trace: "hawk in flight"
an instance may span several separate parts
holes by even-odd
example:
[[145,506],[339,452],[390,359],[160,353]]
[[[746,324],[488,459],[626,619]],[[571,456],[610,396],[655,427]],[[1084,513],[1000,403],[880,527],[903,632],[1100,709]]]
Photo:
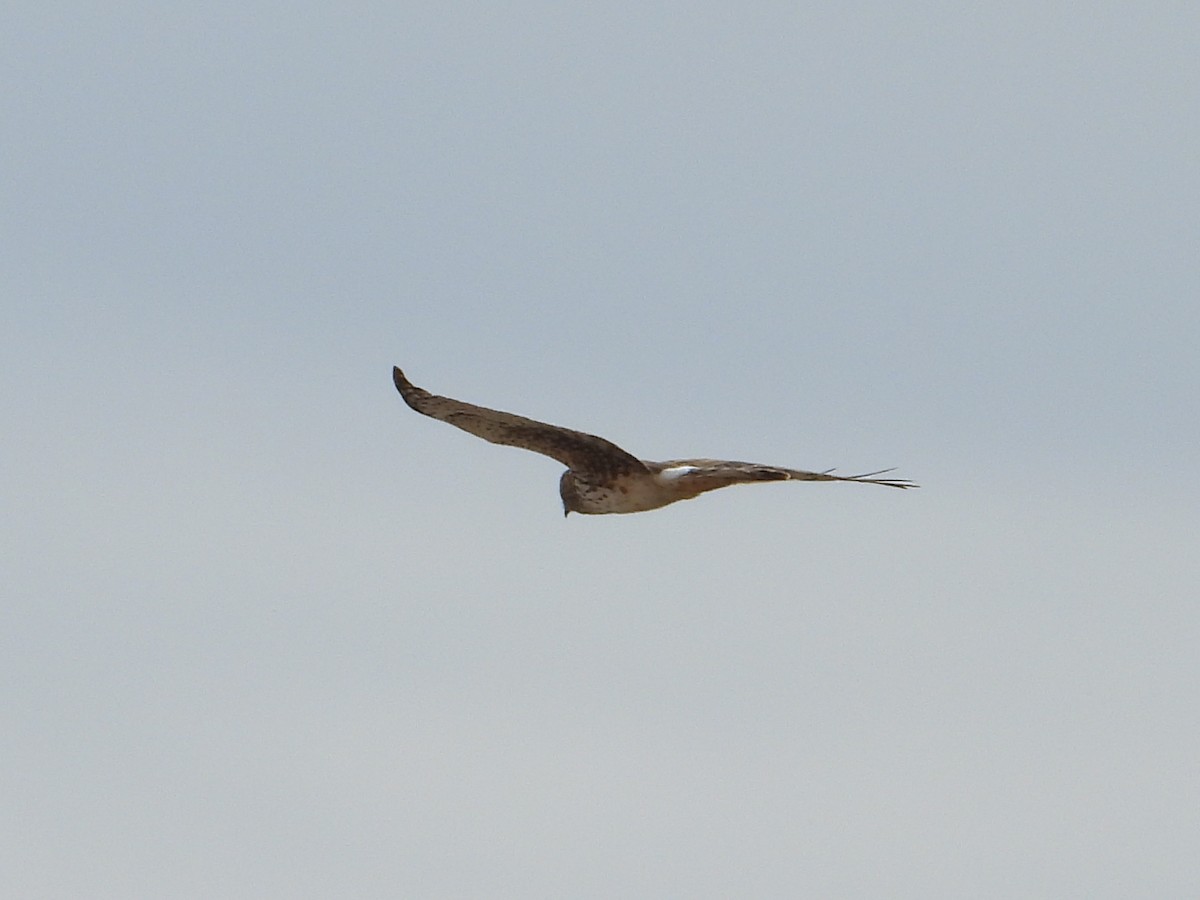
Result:
[[686,459],[657,462],[640,460],[604,438],[435,395],[410,383],[399,368],[393,367],[394,383],[406,403],[415,411],[446,422],[490,442],[527,449],[550,457],[567,466],[559,481],[564,515],[574,512],[585,514],[630,513],[650,510],[733,484],[778,481],[836,481],[875,484],[904,489],[918,486],[907,480],[877,477],[892,469],[851,476],[833,475],[832,470],[815,472],[742,462],[707,459]]

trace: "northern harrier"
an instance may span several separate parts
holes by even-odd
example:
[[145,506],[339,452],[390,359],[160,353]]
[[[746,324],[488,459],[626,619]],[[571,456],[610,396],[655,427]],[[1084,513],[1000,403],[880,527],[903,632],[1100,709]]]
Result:
[[565,516],[572,511],[585,514],[630,513],[650,510],[733,484],[786,480],[856,482],[883,485],[903,489],[918,486],[907,480],[878,478],[892,469],[851,476],[834,475],[831,471],[813,472],[742,462],[707,459],[687,459],[656,462],[640,460],[604,438],[435,395],[410,383],[399,368],[394,368],[394,383],[407,404],[415,411],[446,422],[493,443],[527,449],[550,457],[569,467],[560,478],[560,492]]

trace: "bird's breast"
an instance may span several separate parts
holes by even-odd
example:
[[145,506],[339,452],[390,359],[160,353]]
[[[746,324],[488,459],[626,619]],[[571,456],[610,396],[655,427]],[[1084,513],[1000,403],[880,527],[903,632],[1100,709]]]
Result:
[[660,507],[679,498],[672,496],[654,477],[644,474],[621,475],[603,482],[587,482],[576,477],[575,485],[582,511],[589,514],[626,513],[644,511]]

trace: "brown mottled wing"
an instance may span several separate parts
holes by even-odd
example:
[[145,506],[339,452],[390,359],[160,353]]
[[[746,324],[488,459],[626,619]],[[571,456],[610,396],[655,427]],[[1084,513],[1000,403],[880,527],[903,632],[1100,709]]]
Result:
[[680,487],[687,486],[702,492],[734,484],[768,481],[796,480],[801,481],[831,481],[854,482],[883,485],[903,489],[919,487],[908,480],[876,477],[894,470],[890,469],[856,475],[835,475],[832,470],[816,472],[735,461],[704,459],[676,460],[651,464],[653,470],[658,472],[670,469],[680,470],[676,477]]
[[634,472],[647,472],[643,463],[611,442],[596,436],[559,427],[513,414],[482,407],[433,394],[410,383],[399,368],[394,368],[394,382],[406,403],[417,412],[446,422],[492,443],[526,449],[551,457],[577,472],[609,477]]

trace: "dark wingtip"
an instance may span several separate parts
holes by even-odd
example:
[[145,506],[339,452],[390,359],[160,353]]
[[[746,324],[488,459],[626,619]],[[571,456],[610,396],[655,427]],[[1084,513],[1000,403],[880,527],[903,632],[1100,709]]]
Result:
[[400,369],[397,366],[393,366],[393,380],[396,387],[402,394],[406,388],[411,386]]

